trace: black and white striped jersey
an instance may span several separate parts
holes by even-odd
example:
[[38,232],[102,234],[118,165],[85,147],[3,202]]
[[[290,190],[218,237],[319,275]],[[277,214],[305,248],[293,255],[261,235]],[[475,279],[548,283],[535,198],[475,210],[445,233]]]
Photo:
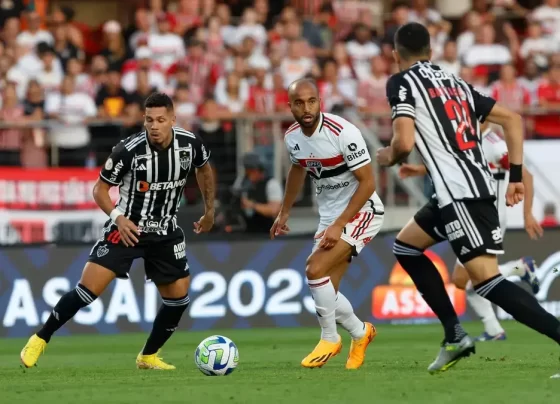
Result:
[[432,179],[440,208],[455,201],[495,198],[493,183],[493,178],[482,150],[481,143],[480,125],[486,118],[495,104],[495,100],[480,93],[469,84],[428,61],[421,61],[402,72],[391,77],[387,84],[387,97],[392,109],[392,120],[401,117],[412,117],[415,121],[415,143]]
[[146,131],[131,136],[116,145],[100,173],[100,179],[108,184],[119,187],[119,199],[116,206],[128,218],[138,226],[140,230],[146,233],[155,233],[166,234],[168,227],[172,226],[173,231],[176,227],[176,214],[182,194],[191,166],[199,168],[207,163],[210,153],[201,138],[197,135],[178,127],[173,127],[173,139],[169,147],[164,150],[156,150],[148,141]]

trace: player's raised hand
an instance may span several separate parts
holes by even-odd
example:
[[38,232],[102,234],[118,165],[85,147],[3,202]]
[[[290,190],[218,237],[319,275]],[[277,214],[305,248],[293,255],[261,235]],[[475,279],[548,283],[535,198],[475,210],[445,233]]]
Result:
[[536,240],[542,237],[543,235],[543,230],[540,224],[539,223],[532,214],[529,214],[525,216],[524,221],[525,228],[527,233],[532,240]]
[[524,186],[522,182],[515,182],[513,183],[509,183],[508,186],[506,196],[506,205],[509,207],[513,206],[523,201],[524,197]]
[[403,163],[399,168],[399,176],[401,179],[405,179],[410,177],[421,176],[426,174],[426,169],[424,165],[419,164],[415,164]]
[[214,222],[214,214],[212,213],[213,214],[206,213],[200,218],[198,222],[193,222],[194,229],[193,231],[197,234],[208,232],[212,229]]
[[117,225],[121,240],[126,247],[131,247],[135,245],[139,241],[137,237],[140,233],[137,227],[133,222],[128,219],[123,215],[117,217],[115,222]]
[[343,230],[343,226],[340,226],[335,223],[333,223],[324,230],[316,235],[314,239],[321,239],[318,247],[325,249],[330,249],[336,245],[340,238]]
[[289,214],[280,212],[274,222],[270,230],[270,238],[273,239],[277,236],[287,234],[290,230],[288,226],[287,227],[287,223],[289,216]]

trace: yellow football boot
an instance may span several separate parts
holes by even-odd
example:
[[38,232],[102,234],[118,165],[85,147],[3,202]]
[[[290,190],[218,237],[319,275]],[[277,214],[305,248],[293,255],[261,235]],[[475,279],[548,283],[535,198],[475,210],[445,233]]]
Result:
[[172,365],[165,363],[159,355],[160,350],[157,353],[149,355],[144,355],[141,353],[137,356],[136,363],[138,369],[145,369],[166,370],[173,370],[177,368]]
[[366,350],[368,346],[373,340],[377,334],[375,327],[371,323],[365,322],[366,333],[361,339],[352,341],[346,364],[346,369],[357,369],[361,367],[364,361],[366,354]]
[[302,360],[301,364],[303,367],[310,368],[323,367],[327,362],[327,361],[337,355],[341,351],[342,347],[342,341],[340,336],[338,336],[339,340],[335,343],[323,340],[321,340],[310,354]]
[[46,348],[47,342],[35,334],[31,336],[27,343],[22,350],[20,354],[21,361],[24,366],[28,368],[35,366],[39,358],[44,352]]

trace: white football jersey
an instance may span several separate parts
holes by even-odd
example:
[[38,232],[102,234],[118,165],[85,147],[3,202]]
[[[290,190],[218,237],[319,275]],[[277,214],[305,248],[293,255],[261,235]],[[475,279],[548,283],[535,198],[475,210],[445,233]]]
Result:
[[[313,179],[315,185],[320,217],[320,225],[329,225],[336,220],[345,209],[358,186],[358,182],[352,171],[364,166],[372,161],[364,139],[358,128],[346,120],[333,114],[320,113],[320,121],[315,132],[311,137],[304,135],[299,124],[295,123],[286,131],[285,142],[292,163],[302,165]],[[384,206],[375,191],[364,206],[369,208],[378,213],[384,212]]]
[[508,151],[506,143],[503,138],[490,129],[487,129],[482,135],[482,146],[483,152],[489,164],[490,170],[495,180],[496,202],[496,206],[498,210],[502,232],[506,230],[506,194],[509,181],[509,164]]

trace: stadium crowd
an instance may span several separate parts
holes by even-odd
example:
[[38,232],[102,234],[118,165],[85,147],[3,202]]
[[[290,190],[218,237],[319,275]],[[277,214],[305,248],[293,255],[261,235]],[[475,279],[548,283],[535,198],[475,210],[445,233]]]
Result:
[[[560,137],[560,115],[542,110],[560,108],[560,0],[525,1],[505,0],[474,0],[471,9],[461,18],[446,19],[426,0],[392,1],[384,11],[381,27],[376,22],[375,1],[279,0],[179,0],[175,2],[147,1],[144,8],[135,9],[129,26],[112,19],[97,27],[74,20],[75,10],[69,7],[50,7],[47,13],[38,12],[34,1],[13,0],[0,3],[0,163],[6,166],[43,167],[52,164],[49,146],[56,145],[58,166],[95,166],[101,164],[117,140],[141,128],[143,100],[154,90],[165,91],[176,101],[177,125],[197,130],[222,161],[235,160],[234,119],[247,114],[271,115],[288,112],[286,86],[296,79],[309,75],[317,79],[326,112],[353,107],[366,114],[388,114],[384,85],[395,69],[391,56],[393,35],[397,27],[409,21],[423,22],[433,35],[433,60],[469,81],[507,105],[532,116],[527,122],[528,132],[535,138]],[[269,126],[265,123],[254,127],[254,145],[265,160],[269,160],[272,150]],[[375,117],[376,133],[386,140],[390,135],[390,118]],[[36,123],[49,119],[50,125],[47,129]]]

